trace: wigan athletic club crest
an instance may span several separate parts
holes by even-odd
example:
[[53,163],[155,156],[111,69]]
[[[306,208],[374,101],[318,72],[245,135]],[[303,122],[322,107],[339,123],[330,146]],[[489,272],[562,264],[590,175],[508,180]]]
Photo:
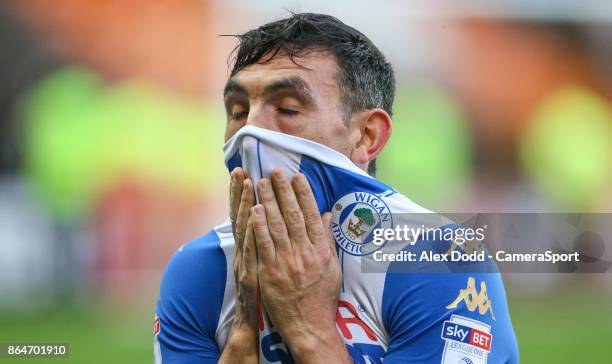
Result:
[[385,244],[377,245],[373,244],[372,233],[374,229],[385,229],[393,226],[392,217],[388,207],[384,201],[379,196],[364,192],[353,192],[342,197],[335,203],[332,212],[333,215],[331,224],[334,237],[341,249],[350,254],[359,256],[371,254],[382,247]]

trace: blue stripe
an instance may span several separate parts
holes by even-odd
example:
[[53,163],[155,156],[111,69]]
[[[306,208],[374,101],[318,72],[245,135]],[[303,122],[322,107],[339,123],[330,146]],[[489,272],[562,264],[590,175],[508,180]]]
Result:
[[300,162],[300,172],[306,176],[311,186],[321,214],[326,211],[330,211],[336,201],[343,196],[352,192],[366,192],[374,194],[379,194],[388,190],[392,190],[391,187],[381,182],[359,174],[340,168],[328,165],[313,158],[302,154]]
[[259,168],[260,176],[260,178],[264,178],[263,171],[262,172],[262,167],[260,151],[260,141],[261,140],[257,139],[257,156]]
[[227,167],[230,172],[235,168],[237,167],[241,167],[242,165],[241,157],[238,151],[227,161]]

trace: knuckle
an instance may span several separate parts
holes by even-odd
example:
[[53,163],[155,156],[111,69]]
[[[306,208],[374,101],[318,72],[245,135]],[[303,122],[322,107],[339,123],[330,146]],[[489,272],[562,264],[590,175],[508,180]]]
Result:
[[242,236],[244,235],[244,229],[240,224],[236,224],[235,228],[234,229],[234,236],[236,240],[242,240]]
[[315,263],[314,258],[311,252],[309,251],[304,251],[302,254],[302,261],[305,269],[307,269],[313,267]]
[[290,184],[284,179],[282,180],[277,182],[277,188],[279,192],[284,194],[289,193],[292,188]]
[[271,192],[270,184],[269,180],[265,178],[261,178],[263,179],[260,179],[257,185],[257,187],[258,191],[265,194],[269,194],[270,190]]
[[272,239],[264,239],[263,246],[268,249],[270,250],[270,254],[273,255],[274,243]]
[[261,232],[262,230],[267,228],[267,225],[265,220],[261,219],[254,219],[252,222],[254,228],[259,231]]
[[269,188],[267,188],[266,184],[260,181],[259,185],[258,183],[257,190],[259,195],[262,200],[266,200],[266,201],[270,200],[273,195]]
[[259,246],[265,249],[268,249],[272,247],[273,246],[273,242],[271,239],[267,238],[262,238],[264,239],[259,239],[257,242]]
[[269,225],[270,231],[273,233],[278,233],[276,234],[282,233],[285,229],[284,223],[278,220],[274,220],[276,221],[271,221]]
[[306,224],[315,224],[319,222],[320,220],[320,215],[315,211],[309,211],[305,213],[304,214],[304,219]]
[[301,212],[297,209],[293,209],[288,211],[286,215],[287,219],[287,221],[291,224],[298,224],[302,221],[303,217]]
[[259,276],[264,280],[272,284],[277,284],[281,282],[283,278],[283,276],[278,270],[273,267],[261,267],[260,265],[259,272]]
[[270,273],[268,276],[268,282],[272,285],[279,286],[283,284],[283,281],[282,276],[276,273]]
[[304,186],[300,184],[299,184],[295,187],[297,187],[295,190],[299,196],[299,197],[304,198],[308,198],[310,195],[309,190]]
[[301,266],[297,264],[290,264],[289,266],[288,264],[287,270],[290,276],[300,276],[302,272]]
[[312,237],[311,240],[313,243],[318,243],[322,241],[324,241],[325,238],[324,233],[320,232],[322,231],[318,229],[313,229],[312,233],[311,234]]
[[326,263],[330,261],[332,256],[331,251],[328,247],[321,247],[321,249],[319,251],[319,255],[321,259],[324,263]]

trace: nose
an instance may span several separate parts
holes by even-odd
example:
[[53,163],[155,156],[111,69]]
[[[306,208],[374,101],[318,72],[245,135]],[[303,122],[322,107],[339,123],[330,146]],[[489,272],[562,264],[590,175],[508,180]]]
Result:
[[259,104],[252,104],[249,111],[245,125],[252,125],[258,127],[275,131],[280,131],[276,120],[274,116],[273,110],[269,107]]

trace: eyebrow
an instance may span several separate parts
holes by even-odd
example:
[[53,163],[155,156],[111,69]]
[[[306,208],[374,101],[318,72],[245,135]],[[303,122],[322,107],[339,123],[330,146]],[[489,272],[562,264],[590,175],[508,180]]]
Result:
[[244,87],[234,79],[230,78],[227,82],[224,88],[223,95],[226,96],[230,93],[232,92],[247,95],[248,93]]
[[[281,91],[295,91],[301,94],[310,102],[313,98],[311,89],[307,82],[302,78],[298,76],[293,76],[276,80],[264,88],[264,94],[269,94]],[[231,93],[236,93],[244,95],[248,94],[247,90],[238,82],[231,77],[227,82],[224,88],[224,97]]]
[[308,84],[301,77],[297,76],[293,76],[274,81],[269,85],[265,87],[264,92],[266,94],[268,94],[286,90],[291,91],[296,91],[303,94],[309,98],[312,98],[312,93],[310,88]]

